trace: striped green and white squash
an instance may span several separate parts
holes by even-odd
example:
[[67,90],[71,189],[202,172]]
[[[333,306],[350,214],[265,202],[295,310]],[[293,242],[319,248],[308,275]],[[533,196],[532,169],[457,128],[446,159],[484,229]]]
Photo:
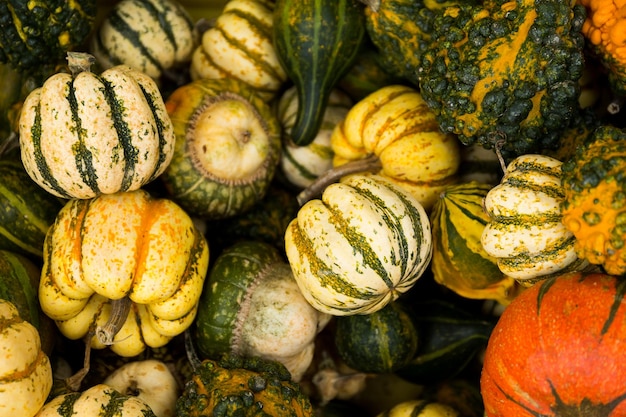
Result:
[[507,167],[501,182],[490,190],[484,200],[484,207],[490,218],[481,236],[481,242],[485,251],[490,255],[496,258],[499,269],[505,274],[517,280],[524,285],[531,285],[554,274],[584,268],[587,262],[577,257],[574,247],[575,237],[562,223],[562,216],[560,205],[564,198],[564,191],[561,184],[562,162],[554,158],[538,154],[526,154],[513,159]]
[[287,76],[276,54],[272,37],[274,1],[269,0],[230,0],[226,4],[222,12],[217,18],[214,25],[202,34],[200,45],[196,47],[192,55],[190,74],[193,80],[204,78],[234,78],[247,84],[256,90],[266,101],[274,98],[287,80]]
[[91,198],[103,194],[136,190],[159,176],[170,162],[174,152],[175,135],[160,92],[154,80],[142,72],[123,66],[112,67],[99,75],[87,70],[94,58],[86,53],[75,57],[70,55],[70,65],[75,74],[58,73],[48,78],[41,87],[32,91],[25,100],[19,119],[19,135],[22,161],[27,172],[34,181],[49,192],[61,198]]
[[434,204],[430,216],[433,238],[433,254],[431,268],[435,281],[462,296],[473,299],[494,299],[506,305],[514,296],[515,280],[503,274],[498,268],[496,258],[488,254],[484,249],[481,242],[482,233],[490,219],[483,207],[483,200],[493,185],[472,181],[452,185],[445,189]]
[[71,417],[75,416],[88,417],[157,417],[147,403],[138,396],[124,394],[105,384],[97,384],[81,392],[75,392],[58,395],[44,405],[36,417]]
[[293,185],[300,188],[304,188],[308,186],[322,174],[333,167],[333,153],[330,141],[332,131],[339,122],[344,119],[353,103],[349,96],[337,89],[331,91],[328,102],[325,108],[322,123],[314,140],[309,145],[301,146],[293,144],[290,139],[290,133],[293,128],[297,115],[299,99],[296,87],[292,86],[283,93],[279,100],[277,110],[278,119],[282,127],[283,134],[282,139],[281,167],[286,179]]
[[62,201],[41,188],[29,177],[20,161],[13,159],[1,159],[0,164],[0,250],[6,250],[37,258],[42,258],[44,240],[48,229],[63,205]]
[[164,72],[188,63],[198,42],[198,33],[190,17],[184,7],[175,0],[121,0],[104,18],[91,40],[90,49],[101,67],[106,69],[123,64],[145,73],[157,81]]
[[318,310],[337,316],[372,313],[381,309],[411,288],[421,276],[429,264],[432,253],[432,236],[428,217],[422,205],[406,191],[377,175],[371,174],[352,174],[325,188],[321,198],[308,201],[299,210],[297,216],[288,226],[285,236],[285,251],[297,282],[305,298]]

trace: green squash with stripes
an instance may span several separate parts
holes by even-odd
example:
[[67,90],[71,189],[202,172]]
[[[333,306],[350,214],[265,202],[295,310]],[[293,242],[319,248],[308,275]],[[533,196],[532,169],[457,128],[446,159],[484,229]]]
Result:
[[287,74],[297,89],[299,101],[297,116],[290,134],[291,140],[295,145],[304,146],[309,144],[314,140],[323,121],[324,113],[331,91],[354,64],[365,39],[365,16],[362,4],[354,0],[277,0],[274,12],[273,37],[277,55]]
[[0,160],[0,250],[6,250],[18,253],[36,259],[41,259],[43,255],[43,248],[45,237],[49,227],[54,221],[56,216],[63,206],[63,202],[40,187],[29,177],[19,159],[10,159],[6,157]]
[[366,173],[349,175],[326,187],[320,199],[314,199],[305,203],[288,226],[285,236],[285,251],[295,277],[304,296],[315,308],[332,315],[368,314],[379,310],[412,288],[428,267],[432,253],[432,236],[428,216],[422,205],[408,192],[380,176]]
[[48,78],[41,87],[32,91],[25,100],[19,119],[19,136],[22,161],[27,172],[34,181],[53,195],[64,198],[91,198],[104,194],[136,190],[157,178],[165,169],[173,156],[175,139],[174,131],[159,90],[154,80],[144,73],[123,65],[111,68],[98,75],[89,70],[94,60],[90,54],[76,53],[68,56],[73,74],[58,73]]
[[343,361],[351,368],[360,372],[375,373],[385,373],[392,372],[406,365],[416,354],[419,341],[419,335],[410,313],[399,299],[377,311],[370,314],[361,314],[336,317],[334,339],[338,354]]
[[190,62],[192,54],[198,42],[198,33],[189,15],[183,6],[176,0],[123,0],[116,4],[101,22],[97,30],[91,38],[90,50],[101,67],[107,69],[117,65],[125,64],[148,75],[157,81],[165,73],[179,71]]
[[498,267],[496,258],[488,254],[483,248],[481,238],[484,229],[491,219],[483,208],[483,200],[493,186],[473,181],[449,186],[439,196],[430,214],[433,237],[433,255],[431,267],[434,278],[437,282],[464,297],[474,299],[494,299],[506,305],[515,295],[516,281],[503,274]]

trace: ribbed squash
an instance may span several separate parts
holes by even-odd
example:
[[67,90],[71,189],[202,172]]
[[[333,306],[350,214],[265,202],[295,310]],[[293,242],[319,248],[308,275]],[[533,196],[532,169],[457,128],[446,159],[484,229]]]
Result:
[[179,68],[188,63],[197,44],[198,34],[190,17],[182,5],[177,0],[124,0],[117,3],[104,18],[91,39],[90,50],[96,58],[100,66],[106,69],[123,64],[145,73],[157,81],[165,72]]
[[122,356],[136,356],[146,348],[163,346],[190,326],[196,316],[197,306],[208,267],[209,252],[207,243],[190,218],[182,209],[170,200],[153,198],[143,189],[131,192],[103,195],[93,199],[72,199],[64,206],[47,234],[44,249],[44,262],[39,289],[39,299],[43,311],[56,322],[62,334],[71,339],[79,339],[88,335],[92,347],[100,349],[110,345],[113,351]]
[[33,325],[23,320],[14,304],[0,298],[0,417],[31,417],[35,416],[44,403],[52,387],[53,380],[51,363],[46,353],[42,351],[39,333]]
[[98,75],[88,71],[94,57],[84,54],[69,56],[74,74],[58,73],[48,78],[41,87],[31,92],[25,100],[19,119],[19,135],[22,160],[27,172],[35,182],[52,194],[65,198],[92,198],[101,194],[135,190],[155,179],[165,170],[173,155],[175,138],[173,129],[160,92],[154,80],[143,73],[126,66],[118,66],[109,69]]
[[354,174],[343,178],[340,182],[329,185],[323,192],[321,199],[310,200],[301,207],[295,219],[290,223],[285,235],[285,250],[296,280],[305,298],[320,311],[335,315],[365,314],[377,311],[410,289],[421,276],[429,264],[432,252],[432,237],[428,217],[422,205],[406,191],[382,177],[371,174]]
[[245,212],[264,197],[279,162],[280,148],[280,125],[270,106],[252,89],[239,80],[225,79],[200,79],[182,86],[175,90],[166,101],[167,110],[175,131],[176,143],[173,158],[162,178],[165,185],[172,198],[190,213],[209,219],[227,218]]
[[289,139],[296,120],[299,103],[298,95],[296,87],[291,87],[282,94],[277,105],[277,116],[282,128],[283,136],[280,164],[283,173],[288,182],[299,188],[304,188],[308,186],[322,174],[332,168],[334,155],[330,143],[331,134],[338,123],[345,118],[352,105],[352,100],[340,90],[334,88],[330,93],[324,111],[322,122],[315,137],[311,143],[305,146],[297,146]]
[[29,177],[20,161],[13,159],[1,159],[0,164],[0,249],[16,252],[36,259],[42,257],[44,240],[48,229],[63,205],[61,201],[40,187]]
[[314,413],[310,400],[297,383],[291,381],[289,373],[284,366],[279,363],[254,357],[251,358],[229,355],[218,361],[206,360],[202,362],[190,381],[188,381],[182,394],[177,402],[177,417],[219,417],[242,416],[273,417],[312,417]]
[[365,23],[362,5],[353,0],[277,0],[274,13],[273,37],[277,55],[290,80],[294,83],[298,94],[298,105],[296,118],[289,134],[292,143],[299,146],[306,146],[314,140],[323,122],[325,111],[331,92],[339,81],[348,71],[355,61],[360,48],[365,38]]
[[498,267],[496,258],[488,254],[484,249],[481,242],[481,236],[490,218],[483,208],[483,200],[491,189],[492,185],[473,182],[451,185],[441,193],[430,214],[433,239],[433,256],[431,268],[435,280],[463,297],[475,299],[494,299],[506,305],[515,295],[515,280],[503,274]]
[[34,1],[13,0],[0,2],[0,62],[6,62],[23,71],[37,70],[42,65],[62,60],[66,52],[72,50],[81,44],[90,33],[94,23],[97,11],[96,0],[65,1],[61,0],[38,0]]
[[595,265],[600,265],[610,274],[621,275],[626,272],[626,252],[623,245],[626,240],[626,185],[623,174],[626,161],[626,130],[607,125],[596,128],[586,145],[578,148],[576,154],[563,165],[563,188],[564,198],[561,203],[561,208],[563,217],[562,222],[575,238],[574,247],[578,256]]
[[190,71],[193,80],[204,78],[216,79],[229,78],[238,80],[252,87],[265,101],[274,98],[288,78],[277,56],[272,36],[274,23],[273,12],[275,3],[270,0],[230,0],[216,19],[214,25],[202,34],[200,45],[193,52]]
[[111,387],[104,384],[98,384],[84,391],[65,394],[57,396],[47,403],[39,412],[36,417],[70,417],[74,416],[89,417],[157,417],[146,402],[136,396],[123,394]]
[[496,258],[498,266],[504,274],[513,278],[524,285],[530,285],[555,273],[584,268],[587,262],[578,258],[574,246],[577,238],[563,225],[560,204],[564,201],[565,195],[561,182],[562,172],[562,162],[546,155],[528,154],[516,158],[508,166],[500,184],[491,189],[485,197],[484,204],[490,220],[484,229],[481,238],[482,245],[487,254]]
[[343,121],[336,126],[331,137],[331,144],[334,154],[334,166],[338,167],[352,161],[361,160],[373,155],[379,159],[381,167],[377,173],[407,190],[429,211],[440,192],[448,186],[456,181],[456,174],[460,164],[460,143],[455,136],[441,132],[433,114],[428,108],[418,91],[411,87],[399,85],[392,85],[381,88],[355,104],[350,110]]

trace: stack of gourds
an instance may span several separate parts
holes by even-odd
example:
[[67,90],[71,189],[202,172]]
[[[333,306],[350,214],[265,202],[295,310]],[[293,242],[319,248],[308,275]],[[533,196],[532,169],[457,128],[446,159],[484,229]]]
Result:
[[597,0],[436,1],[392,0],[124,0],[33,1],[0,3],[0,260],[0,415],[46,416],[353,416],[609,416],[626,414],[626,375],[620,367],[626,347],[626,248],[626,125],[622,106],[626,99],[625,5]]

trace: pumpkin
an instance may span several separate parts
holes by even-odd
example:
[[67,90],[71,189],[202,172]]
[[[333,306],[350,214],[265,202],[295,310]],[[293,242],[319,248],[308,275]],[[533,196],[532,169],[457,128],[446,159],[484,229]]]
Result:
[[157,417],[148,404],[136,396],[122,394],[113,388],[104,384],[98,384],[84,391],[58,395],[45,405],[35,417],[71,417],[77,415],[84,417]]
[[37,71],[40,67],[52,61],[56,62],[62,60],[66,52],[72,50],[82,44],[92,30],[97,12],[96,0],[83,0],[70,2],[61,0],[53,0],[25,2],[21,0],[5,1],[0,4],[0,15],[2,19],[0,34],[0,62],[7,62],[20,71],[27,72],[32,70]]
[[410,400],[404,401],[377,415],[377,417],[458,417],[459,413],[455,409],[448,405],[421,399],[416,400]]
[[308,186],[322,174],[333,167],[333,152],[329,142],[333,130],[338,123],[344,119],[352,105],[352,100],[344,93],[337,89],[333,89],[330,93],[324,111],[322,122],[315,137],[311,143],[305,146],[297,146],[289,139],[296,120],[299,101],[296,87],[291,87],[281,95],[277,105],[277,116],[282,129],[282,150],[280,160],[280,166],[287,181],[297,188],[304,188]]
[[355,104],[350,110],[343,121],[336,126],[331,137],[331,145],[334,155],[333,165],[337,167],[352,161],[362,160],[373,155],[379,159],[381,166],[377,173],[406,189],[429,211],[440,192],[447,186],[456,182],[456,174],[460,164],[460,143],[455,136],[441,132],[433,114],[428,108],[418,91],[411,87],[399,85],[390,85],[380,89]]
[[412,316],[402,303],[398,299],[378,311],[368,314],[349,315],[336,317],[334,339],[339,357],[351,368],[357,371],[372,373],[387,373],[395,371],[408,363],[416,354],[420,338]]
[[53,380],[52,369],[48,356],[41,348],[39,333],[35,327],[21,318],[18,310],[12,302],[0,298],[0,416],[5,417],[21,416],[26,417],[31,417],[35,416],[44,403],[52,387]]
[[266,101],[274,98],[287,80],[287,76],[277,56],[272,37],[274,22],[273,14],[274,2],[269,0],[231,0],[227,2],[212,26],[202,34],[200,45],[195,48],[190,66],[190,72],[192,80],[205,79],[221,79],[226,78],[238,80],[252,88]]
[[485,251],[481,242],[481,237],[486,226],[490,222],[490,218],[483,208],[483,201],[491,189],[492,185],[475,182],[452,184],[440,194],[429,215],[431,223],[433,239],[433,254],[431,268],[435,281],[463,297],[475,299],[493,299],[506,305],[516,294],[516,281],[502,273],[498,267],[496,258],[490,255]]
[[577,257],[574,247],[576,239],[572,233],[563,225],[560,205],[565,196],[561,182],[562,174],[562,162],[548,156],[536,154],[527,154],[515,158],[507,167],[501,182],[487,193],[484,200],[485,209],[490,218],[481,235],[482,246],[486,253],[496,258],[499,269],[506,275],[515,279],[523,285],[528,286],[553,274],[586,267],[586,262]]
[[281,146],[280,139],[280,125],[270,106],[253,90],[240,81],[226,79],[201,79],[179,87],[166,100],[167,110],[174,128],[176,140],[173,158],[162,178],[171,198],[192,214],[208,219],[228,218],[245,212],[264,197],[278,165]]
[[190,17],[184,7],[175,0],[124,0],[119,2],[108,12],[91,38],[90,49],[101,67],[107,69],[117,65],[124,64],[143,72],[158,81],[164,73],[181,67],[190,61],[191,55],[197,44],[198,34]]
[[205,238],[199,233],[191,219],[178,205],[167,199],[154,198],[144,190],[104,195],[91,199],[72,199],[63,207],[47,234],[44,249],[44,261],[39,288],[39,299],[43,311],[55,321],[62,334],[72,340],[88,337],[88,343],[98,350],[110,345],[113,351],[121,356],[136,356],[147,347],[161,347],[189,327],[195,318],[198,302],[208,267],[209,248]]
[[292,128],[288,133],[291,143],[300,146],[306,146],[314,141],[323,122],[326,108],[332,91],[354,63],[365,38],[365,26],[363,8],[357,1],[349,0],[277,0],[274,11],[273,38],[278,58],[297,91],[298,101],[296,116]]
[[574,156],[563,165],[563,180],[564,198],[561,202],[562,221],[566,229],[572,233],[575,238],[574,248],[578,256],[595,265],[600,265],[610,274],[621,275],[626,272],[626,252],[623,247],[626,236],[626,230],[623,225],[626,218],[626,210],[625,183],[623,177],[623,166],[626,159],[626,130],[609,125],[602,125],[594,130],[587,143],[578,148]]
[[432,240],[430,224],[426,212],[420,203],[406,191],[380,176],[373,174],[352,174],[326,187],[321,198],[308,201],[300,209],[287,228],[285,235],[285,251],[297,282],[304,296],[315,308],[332,315],[368,314],[377,311],[410,289],[421,276],[429,264],[432,252]]
[[217,361],[204,360],[186,385],[176,404],[177,417],[224,417],[240,415],[266,417],[312,417],[314,413],[310,400],[304,393],[299,385],[291,380],[288,370],[280,363],[255,357],[245,357],[229,355]]
[[201,357],[215,360],[226,354],[253,356],[280,362],[288,369],[294,381],[299,381],[312,362],[316,336],[329,321],[330,316],[316,311],[302,296],[289,266],[283,259],[278,249],[266,243],[254,241],[241,241],[223,250],[214,263],[201,296],[195,328],[197,346]]
[[41,87],[32,91],[25,100],[19,119],[19,135],[22,161],[27,172],[35,182],[52,194],[64,198],[92,198],[101,194],[109,194],[121,191],[133,191],[153,180],[165,170],[173,155],[175,138],[173,129],[160,92],[152,78],[127,66],[119,66],[109,69],[98,75],[88,71],[93,57],[87,54],[70,55],[70,64],[77,74],[58,73],[48,78]]
[[614,276],[597,273],[570,272],[541,282],[523,292],[507,306],[497,323],[487,345],[480,384],[487,417],[504,416],[586,416],[609,417],[626,415],[626,376],[622,365],[626,359],[626,309],[624,280]]
[[0,159],[0,249],[18,253],[38,259],[42,256],[45,235],[64,203],[36,184],[25,171],[24,167],[18,159]]

